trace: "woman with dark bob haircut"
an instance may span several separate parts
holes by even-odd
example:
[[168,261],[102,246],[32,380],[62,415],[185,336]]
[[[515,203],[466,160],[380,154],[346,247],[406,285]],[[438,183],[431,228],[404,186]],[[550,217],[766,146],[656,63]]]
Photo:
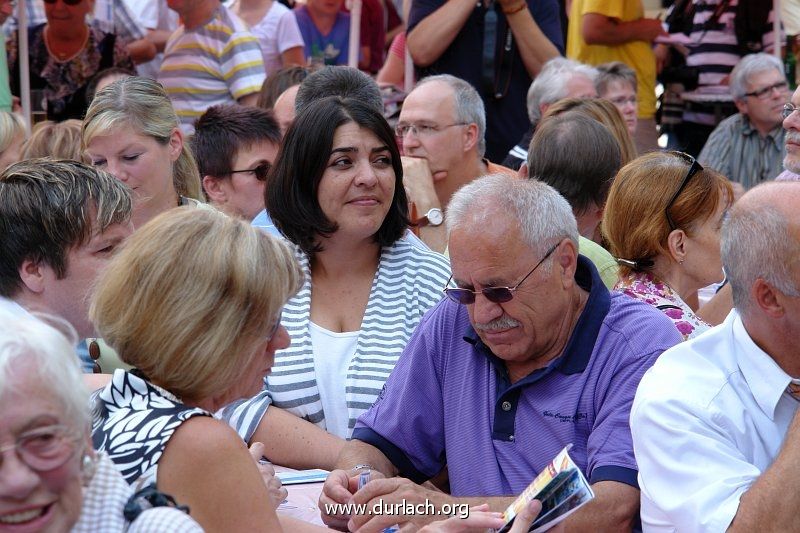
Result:
[[[286,426],[284,409],[321,427],[341,439],[349,437],[358,416],[372,406],[422,315],[440,300],[451,271],[447,259],[406,239],[408,220],[400,157],[393,133],[381,114],[358,100],[327,97],[311,103],[300,113],[288,131],[281,151],[267,181],[266,206],[276,227],[296,245],[305,280],[299,292],[284,306],[282,322],[292,337],[290,348],[279,351],[271,374],[265,378],[265,391],[245,404],[229,408],[224,414],[247,441],[292,434]],[[303,442],[284,447],[299,450],[296,457],[267,457],[291,466],[331,468],[344,441],[328,435],[325,454],[315,453],[313,464]]]

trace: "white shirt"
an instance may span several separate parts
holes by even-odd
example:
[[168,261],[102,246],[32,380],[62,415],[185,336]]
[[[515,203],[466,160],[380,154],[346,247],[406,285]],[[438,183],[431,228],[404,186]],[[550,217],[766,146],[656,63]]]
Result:
[[700,336],[667,350],[641,380],[631,411],[631,427],[635,454],[639,468],[642,525],[645,532],[688,531],[722,532],[728,528],[737,511],[741,496],[772,463],[778,454],[799,403],[785,392],[791,378],[749,336],[735,309],[723,323]]
[[[129,12],[135,17],[137,22],[146,30],[163,30],[173,32],[179,26],[179,17],[176,12],[168,8],[165,0],[123,0]],[[140,76],[156,79],[158,74],[163,57],[163,53],[158,53],[153,60],[140,64],[136,66],[138,76]]]
[[311,339],[317,384],[321,403],[326,422],[326,430],[344,439],[350,438],[350,430],[348,426],[349,419],[346,393],[347,373],[356,350],[360,331],[348,332],[333,332],[309,321],[309,331]]

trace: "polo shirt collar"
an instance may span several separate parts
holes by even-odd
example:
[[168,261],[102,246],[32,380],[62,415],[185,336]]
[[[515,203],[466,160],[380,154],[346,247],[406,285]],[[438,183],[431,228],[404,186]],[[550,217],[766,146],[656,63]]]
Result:
[[768,354],[758,347],[748,334],[738,313],[733,310],[725,321],[732,321],[733,341],[739,344],[742,348],[734,351],[737,355],[737,363],[747,383],[754,398],[763,412],[774,421],[775,411],[779,402],[791,379]]
[[[566,345],[562,355],[548,365],[548,369],[557,369],[563,374],[568,375],[581,373],[586,369],[596,343],[597,337],[603,322],[610,309],[610,293],[603,283],[595,266],[584,256],[578,255],[575,279],[579,286],[590,293],[586,304]],[[471,325],[467,328],[463,340],[475,346],[478,351],[486,356],[496,369],[505,375],[506,369],[504,362],[492,353],[490,349],[484,344]],[[519,381],[526,382],[527,377]]]

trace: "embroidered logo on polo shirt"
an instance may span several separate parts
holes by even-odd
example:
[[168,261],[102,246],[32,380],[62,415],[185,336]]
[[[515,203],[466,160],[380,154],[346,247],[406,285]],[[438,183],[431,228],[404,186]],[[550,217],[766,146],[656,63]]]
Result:
[[588,419],[587,413],[576,413],[573,415],[565,415],[547,410],[542,412],[542,415],[547,418],[553,418],[560,422],[569,422],[574,423],[583,420]]

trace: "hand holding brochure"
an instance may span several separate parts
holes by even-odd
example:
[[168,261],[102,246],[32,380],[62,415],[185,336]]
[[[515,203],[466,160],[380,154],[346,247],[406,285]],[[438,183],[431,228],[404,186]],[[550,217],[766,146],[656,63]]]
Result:
[[563,520],[570,514],[594,498],[594,494],[588,482],[582,473],[569,456],[568,452],[572,445],[570,444],[557,455],[505,511],[503,517],[506,523],[498,532],[503,533],[510,529],[516,516],[531,500],[538,499],[542,504],[542,509],[539,515],[532,525],[529,531],[536,533],[546,531]]

